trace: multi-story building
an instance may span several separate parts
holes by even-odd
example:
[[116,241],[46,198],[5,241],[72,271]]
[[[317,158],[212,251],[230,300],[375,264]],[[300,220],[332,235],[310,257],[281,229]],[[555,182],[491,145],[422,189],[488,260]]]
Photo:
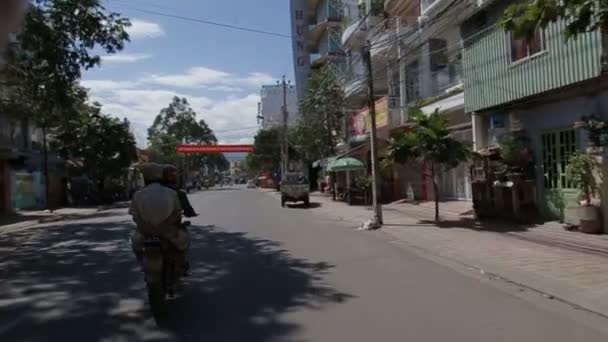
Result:
[[[347,69],[344,85],[345,95],[354,112],[351,121],[352,141],[367,140],[368,127],[361,131],[361,112],[367,113],[367,72],[362,54],[362,47],[369,42],[372,70],[372,78],[377,102],[376,109],[381,150],[391,132],[406,128],[408,121],[408,113],[414,109],[429,114],[437,110],[448,117],[450,128],[456,136],[468,141],[472,141],[471,119],[464,113],[464,100],[461,69],[460,23],[468,11],[467,2],[448,0],[422,1],[414,0],[391,0],[381,1],[369,0],[361,2],[359,18],[344,30],[343,44],[347,52]],[[418,199],[432,199],[430,183],[424,165],[395,166],[393,172],[384,175],[387,190],[392,198],[411,197]],[[471,199],[471,186],[466,164],[442,174],[440,181],[440,197],[450,199]]]
[[312,71],[327,65],[340,79],[345,67],[345,53],[341,46],[342,28],[342,21],[344,17],[348,17],[355,13],[357,6],[357,0],[291,0],[291,15],[293,42],[294,70],[296,81],[298,98],[302,100],[306,91],[307,81]]
[[586,142],[585,132],[573,126],[583,116],[594,115],[608,120],[608,78],[601,64],[602,49],[608,49],[602,43],[600,32],[587,33],[566,42],[563,35],[564,23],[560,22],[537,30],[531,40],[519,39],[497,27],[497,22],[510,2],[493,2],[478,10],[461,25],[464,43],[463,58],[465,101],[465,111],[472,114],[475,148],[479,150],[499,143],[501,135],[516,131],[522,132],[529,140],[534,153],[537,202],[546,217],[555,218],[563,217],[565,207],[575,203],[578,192],[566,178],[565,167],[569,156],[575,151],[584,149]]
[[[263,85],[261,91],[260,113],[259,113],[263,128],[267,128],[279,126],[283,124],[283,105],[284,97],[283,86],[279,84],[280,85]],[[299,113],[296,89],[293,85],[287,85],[285,92],[287,108],[287,113],[288,125],[292,125],[298,121]]]
[[[426,114],[438,111],[447,117],[452,135],[466,142],[472,142],[472,126],[470,116],[465,113],[462,73],[462,51],[460,29],[460,24],[471,12],[470,2],[453,0],[423,0],[419,2],[419,12],[411,11],[415,15],[419,13],[418,19],[400,38],[399,65],[400,103],[403,109],[401,121],[407,120],[407,111],[419,110]],[[439,175],[439,196],[444,199],[472,199],[471,182],[468,164],[463,164]],[[422,197],[430,198],[429,187],[425,187],[426,194]],[[429,184],[430,180],[423,178],[423,184]]]

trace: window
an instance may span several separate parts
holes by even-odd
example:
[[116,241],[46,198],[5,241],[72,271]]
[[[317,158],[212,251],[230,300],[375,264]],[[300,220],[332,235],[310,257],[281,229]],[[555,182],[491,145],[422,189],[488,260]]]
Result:
[[520,39],[516,39],[512,33],[509,34],[510,38],[511,54],[511,62],[515,62],[522,59],[529,57],[541,52],[545,49],[544,34],[542,30],[537,28],[534,33],[533,37],[529,39],[524,38]]

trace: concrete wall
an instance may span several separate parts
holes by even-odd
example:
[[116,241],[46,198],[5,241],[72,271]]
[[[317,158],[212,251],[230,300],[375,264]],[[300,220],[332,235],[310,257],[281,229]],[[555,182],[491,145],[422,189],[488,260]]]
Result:
[[[543,177],[544,172],[542,162],[542,150],[541,133],[548,130],[572,128],[574,122],[578,120],[583,116],[593,114],[600,115],[608,120],[608,111],[600,112],[598,107],[599,101],[603,96],[605,103],[608,96],[606,92],[600,96],[582,96],[567,100],[536,106],[523,110],[518,110],[517,113],[522,120],[523,125],[530,138],[534,150],[536,167],[536,179],[539,196],[542,196],[542,192],[544,180]],[[582,150],[586,147],[586,135],[585,131],[580,131],[578,136],[577,147]]]
[[[541,134],[545,131],[565,129],[573,127],[574,122],[578,120],[583,116],[587,116],[592,114],[597,115],[608,121],[608,89],[598,94],[593,95],[582,95],[568,98],[564,100],[534,105],[524,105],[519,109],[501,111],[497,110],[473,115],[475,130],[475,145],[477,149],[486,147],[490,144],[489,123],[491,114],[502,113],[518,119],[530,140],[534,153],[536,173],[537,199],[538,203],[544,203],[544,172],[542,154],[542,145]],[[577,148],[584,151],[587,146],[587,135],[585,130],[579,130],[577,137]],[[564,92],[564,98],[570,93]]]

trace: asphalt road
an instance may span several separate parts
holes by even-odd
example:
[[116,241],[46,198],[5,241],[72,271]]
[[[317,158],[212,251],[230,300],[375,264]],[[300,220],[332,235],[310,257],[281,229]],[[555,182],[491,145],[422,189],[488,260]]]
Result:
[[193,204],[201,216],[193,220],[193,274],[182,286],[180,297],[170,304],[171,317],[159,329],[150,317],[146,302],[143,280],[129,248],[127,237],[132,225],[124,209],[102,214],[92,219],[51,224],[35,229],[0,237],[0,244],[18,246],[15,250],[0,257],[0,342],[61,341],[321,341],[461,341],[472,342],[501,341],[604,342],[608,340],[606,320],[535,295],[523,295],[509,286],[471,276],[421,257],[390,241],[379,232],[357,232],[340,222],[323,218],[312,209],[280,207],[278,199],[255,190],[235,189],[215,189],[191,195]]

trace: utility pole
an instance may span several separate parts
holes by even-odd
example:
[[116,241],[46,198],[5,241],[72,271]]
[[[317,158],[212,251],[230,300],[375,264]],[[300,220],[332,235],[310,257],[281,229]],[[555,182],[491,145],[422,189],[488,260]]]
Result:
[[284,75],[282,80],[283,96],[283,104],[282,108],[283,120],[283,149],[282,178],[288,170],[289,161],[288,140],[288,121],[287,100],[287,85],[286,80]]
[[363,54],[367,69],[368,93],[368,105],[371,124],[370,140],[372,181],[372,202],[374,210],[373,228],[379,228],[383,223],[382,208],[378,201],[378,158],[377,135],[375,103],[371,55],[371,44],[368,40],[364,48]]

